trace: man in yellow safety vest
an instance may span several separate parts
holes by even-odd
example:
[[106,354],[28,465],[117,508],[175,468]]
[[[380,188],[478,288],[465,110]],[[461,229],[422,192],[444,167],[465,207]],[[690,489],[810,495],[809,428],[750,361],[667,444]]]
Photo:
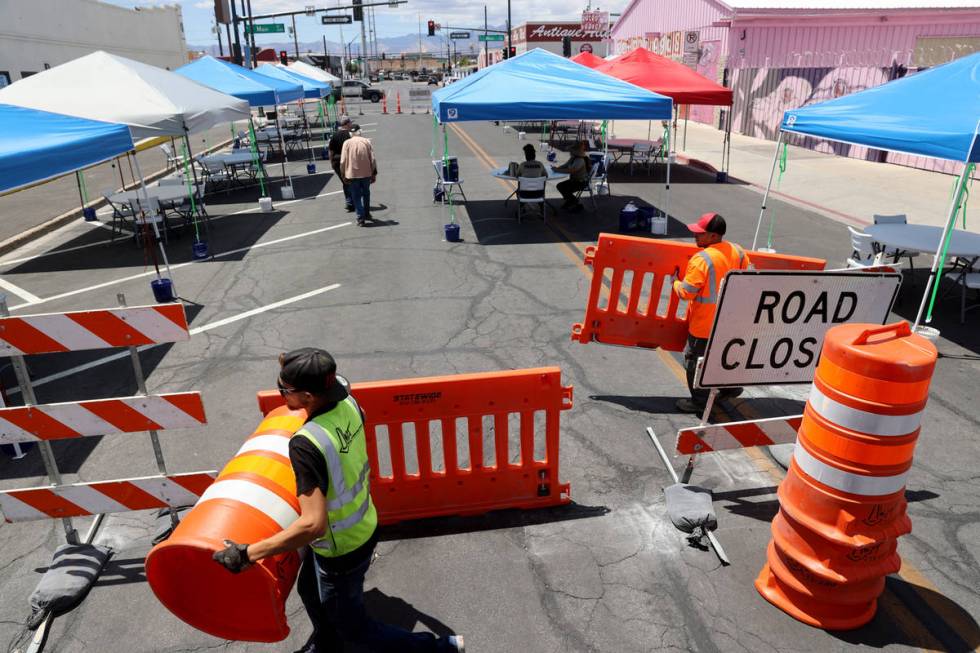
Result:
[[215,560],[236,574],[262,558],[310,546],[299,574],[298,591],[313,625],[313,633],[299,653],[325,653],[344,650],[344,642],[361,645],[366,650],[381,652],[463,652],[463,637],[455,635],[439,638],[428,632],[413,633],[369,618],[363,600],[363,583],[377,543],[377,514],[369,490],[370,465],[367,452],[363,413],[348,391],[347,382],[336,374],[336,364],[331,355],[322,349],[304,348],[281,354],[278,387],[289,409],[305,409],[310,420],[291,437],[288,456],[295,475],[300,517],[283,531],[258,543],[243,544],[225,540],[226,548],[214,554]]
[[[709,391],[694,388],[695,372],[698,358],[704,355],[714,321],[720,285],[730,270],[747,269],[750,263],[749,258],[741,246],[723,240],[727,230],[725,219],[717,213],[710,212],[702,215],[696,223],[688,225],[688,229],[694,234],[697,246],[703,248],[690,259],[683,279],[675,280],[672,287],[680,299],[688,301],[688,338],[684,352],[687,383],[692,398],[682,398],[676,402],[677,410],[688,413],[702,413],[706,405]],[[738,396],[742,388],[727,388],[719,393],[722,398]]]

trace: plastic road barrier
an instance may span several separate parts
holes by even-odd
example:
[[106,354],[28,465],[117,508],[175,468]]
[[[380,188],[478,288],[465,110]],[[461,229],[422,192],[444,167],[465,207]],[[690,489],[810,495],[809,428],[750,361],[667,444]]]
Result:
[[802,415],[702,425],[678,430],[676,446],[677,453],[687,455],[702,454],[714,451],[789,443],[795,441],[798,430],[801,424]]
[[146,558],[145,567],[149,585],[159,600],[174,614],[193,627],[219,638],[245,641],[268,642],[282,641],[289,633],[285,610],[285,602],[295,581],[300,562],[297,552],[270,557],[236,575],[230,573],[212,559],[212,553],[224,548],[223,539],[252,543],[283,530],[300,515],[294,476],[288,458],[288,441],[305,421],[306,413],[281,407],[269,413],[192,509],[184,517],[169,539],[154,547]]
[[766,599],[795,618],[810,625],[831,630],[856,629],[872,620],[887,575],[900,569],[896,538],[911,531],[904,492],[937,355],[935,345],[912,332],[907,321],[885,326],[846,324],[828,330],[789,471],[778,492],[780,510],[772,524],[773,541],[769,544],[766,562],[754,585]]
[[[586,247],[585,263],[593,267],[593,276],[584,321],[572,326],[572,339],[583,343],[596,342],[614,345],[682,351],[688,334],[686,306],[680,311],[682,303],[672,290],[674,275],[683,276],[689,260],[700,249],[692,243],[601,233],[596,246]],[[764,252],[749,251],[751,264],[758,270],[823,270],[826,260]]]

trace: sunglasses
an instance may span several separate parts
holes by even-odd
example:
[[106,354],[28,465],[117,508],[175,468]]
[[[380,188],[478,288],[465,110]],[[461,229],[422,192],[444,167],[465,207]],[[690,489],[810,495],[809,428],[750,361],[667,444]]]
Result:
[[302,390],[295,388],[290,388],[284,385],[281,380],[277,379],[277,386],[280,393],[282,397],[286,397],[288,395],[292,393],[296,393],[303,392]]

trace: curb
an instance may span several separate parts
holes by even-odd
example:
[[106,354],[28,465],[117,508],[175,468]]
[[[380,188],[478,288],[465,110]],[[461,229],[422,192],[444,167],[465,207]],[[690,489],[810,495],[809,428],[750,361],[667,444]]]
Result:
[[[17,235],[0,242],[0,255],[5,255],[79,218],[83,216],[83,208],[98,208],[105,205],[106,201],[101,197],[81,207],[60,214],[48,220]],[[144,182],[150,182],[159,179],[176,170],[176,167],[168,167],[152,172],[144,177]],[[234,141],[229,138],[201,152],[198,156],[211,153],[225,147]],[[134,183],[123,187],[123,191],[135,188],[139,185]]]

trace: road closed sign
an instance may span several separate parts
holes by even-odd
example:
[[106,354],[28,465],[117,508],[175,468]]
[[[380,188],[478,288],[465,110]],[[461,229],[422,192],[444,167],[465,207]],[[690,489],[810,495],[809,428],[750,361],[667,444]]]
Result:
[[704,388],[755,385],[808,383],[812,381],[826,331],[837,324],[858,322],[876,324],[885,324],[902,280],[898,273],[842,272],[735,271],[727,275],[720,297],[713,328],[705,354],[699,383]]

